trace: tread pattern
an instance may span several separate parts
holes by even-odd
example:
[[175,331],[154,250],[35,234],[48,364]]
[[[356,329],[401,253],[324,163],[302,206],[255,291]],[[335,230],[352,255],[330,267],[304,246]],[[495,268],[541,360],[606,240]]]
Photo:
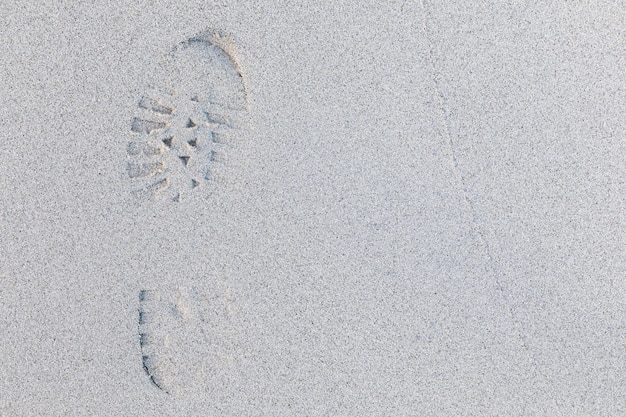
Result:
[[152,87],[138,100],[135,115],[130,124],[131,139],[128,143],[126,173],[132,184],[132,194],[140,199],[164,198],[176,203],[197,192],[209,197],[219,180],[220,169],[227,161],[228,149],[235,145],[239,130],[246,127],[247,111],[247,92],[242,73],[234,51],[234,45],[231,38],[218,31],[209,30],[195,36],[175,47],[169,57],[169,73],[172,79],[168,84],[176,85],[175,89],[167,87]]

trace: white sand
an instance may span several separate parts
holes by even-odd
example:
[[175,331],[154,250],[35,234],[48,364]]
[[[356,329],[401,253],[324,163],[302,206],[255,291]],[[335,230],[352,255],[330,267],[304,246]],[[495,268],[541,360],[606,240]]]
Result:
[[[189,0],[182,2],[68,6],[4,1],[0,7],[4,45],[0,53],[2,241],[0,264],[0,416],[487,416],[618,416],[626,414],[626,99],[625,4],[620,2],[581,6],[562,1],[557,6],[463,2],[321,2],[240,4],[228,1],[215,5]],[[232,34],[246,85],[249,120],[236,134],[219,173],[217,191],[208,199],[136,201],[126,169],[131,122],[149,85],[175,73],[166,59],[172,48],[209,27]],[[167,390],[156,387],[142,367],[142,353],[169,362],[155,370]],[[203,81],[191,67],[179,69],[180,89]],[[151,313],[148,324],[137,324],[141,309]],[[139,334],[149,332],[153,342],[140,347]],[[142,289],[157,295],[140,304]]]

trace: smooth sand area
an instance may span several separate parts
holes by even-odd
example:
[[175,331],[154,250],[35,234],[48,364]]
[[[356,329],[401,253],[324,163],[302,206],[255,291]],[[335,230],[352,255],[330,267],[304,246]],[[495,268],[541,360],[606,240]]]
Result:
[[207,2],[189,0],[173,2],[124,2],[89,4],[4,1],[0,6],[4,47],[0,52],[1,187],[0,324],[0,416],[621,416],[626,414],[626,12],[625,2],[554,2],[548,7],[529,2],[433,2],[429,1]]

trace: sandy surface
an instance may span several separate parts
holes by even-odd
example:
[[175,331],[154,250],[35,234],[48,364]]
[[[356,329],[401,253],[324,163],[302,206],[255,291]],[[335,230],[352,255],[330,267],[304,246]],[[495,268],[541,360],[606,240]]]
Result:
[[[626,414],[626,90],[626,4],[619,2],[586,5],[564,2],[548,7],[532,3],[418,2],[257,2],[250,6],[228,1],[215,4],[189,0],[183,2],[83,4],[3,2],[0,9],[5,46],[0,53],[1,205],[2,254],[0,260],[0,416],[539,416],[618,416]],[[213,127],[224,130],[209,179],[177,201],[167,192],[146,200],[136,197],[138,178],[131,178],[131,142],[166,138],[132,130],[135,118],[146,111],[139,102],[154,88],[169,88],[173,114],[158,113],[174,127],[176,139],[208,138]],[[181,151],[207,156],[209,148],[187,144],[169,147],[158,145],[175,193],[194,179]],[[231,107],[222,112],[236,126],[197,120],[203,113],[189,91],[209,92]],[[211,27],[231,37],[191,42]],[[187,118],[201,126],[186,127]]]

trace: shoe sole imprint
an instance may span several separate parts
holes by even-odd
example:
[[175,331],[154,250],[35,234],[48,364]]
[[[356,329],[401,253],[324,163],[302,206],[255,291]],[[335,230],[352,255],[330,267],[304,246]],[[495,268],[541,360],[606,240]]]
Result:
[[214,291],[210,294],[202,294],[196,287],[180,287],[172,290],[140,290],[139,297],[138,333],[143,368],[153,385],[168,394],[174,394],[191,389],[195,385],[207,382],[220,383],[214,379],[233,367],[232,313],[230,307],[231,302],[228,290]]
[[231,36],[215,30],[207,30],[177,45],[171,52],[166,66],[169,80],[164,81],[165,87],[152,87],[138,101],[135,115],[130,124],[131,138],[126,149],[128,157],[126,173],[133,185],[132,194],[139,199],[148,200],[162,198],[177,202],[194,194],[210,195],[219,181],[221,169],[227,162],[228,149],[236,144],[237,137],[247,125],[247,90]]

